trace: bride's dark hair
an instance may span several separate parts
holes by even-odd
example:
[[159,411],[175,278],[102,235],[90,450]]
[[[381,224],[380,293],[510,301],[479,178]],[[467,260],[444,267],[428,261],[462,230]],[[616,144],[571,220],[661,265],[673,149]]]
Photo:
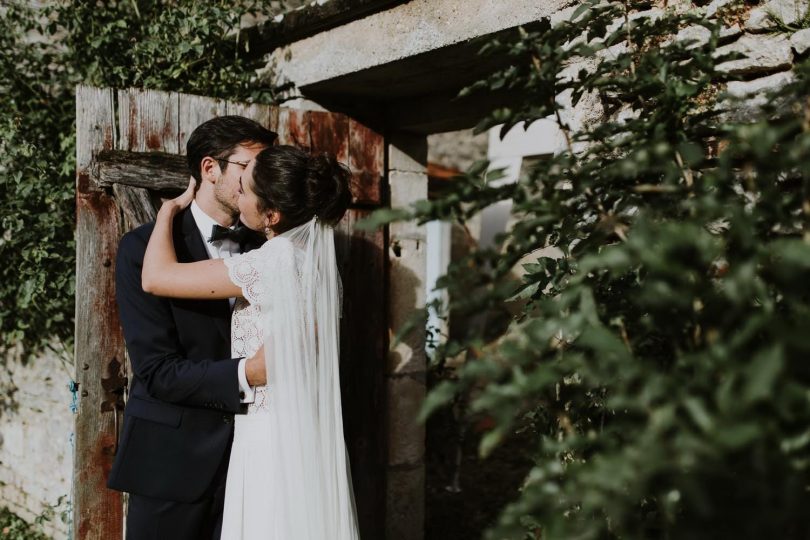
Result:
[[270,146],[256,155],[253,173],[253,189],[263,206],[262,211],[275,210],[281,214],[281,220],[274,228],[274,232],[280,233],[307,222],[314,216],[326,223],[334,226],[341,220],[349,205],[351,197],[349,189],[350,172],[347,167],[328,154],[320,154],[312,155],[294,146]]

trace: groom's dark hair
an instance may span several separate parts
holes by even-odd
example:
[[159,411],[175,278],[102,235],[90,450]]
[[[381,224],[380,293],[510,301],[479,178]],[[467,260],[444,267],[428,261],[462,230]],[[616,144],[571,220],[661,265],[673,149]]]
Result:
[[[201,162],[204,157],[209,156],[215,159],[227,159],[233,154],[235,147],[241,144],[263,144],[271,147],[277,137],[276,133],[264,127],[256,121],[240,116],[230,115],[213,118],[199,125],[191,134],[187,143],[187,161],[190,172],[199,187],[201,180]],[[223,169],[228,167],[228,162],[219,162]]]

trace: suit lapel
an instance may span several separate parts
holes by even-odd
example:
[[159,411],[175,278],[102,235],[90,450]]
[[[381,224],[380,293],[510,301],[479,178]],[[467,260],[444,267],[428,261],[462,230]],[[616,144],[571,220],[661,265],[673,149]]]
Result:
[[[198,261],[210,259],[208,253],[197,226],[192,213],[188,207],[183,212],[181,220],[181,225],[183,241],[187,249],[191,261]],[[230,342],[230,321],[231,311],[228,299],[206,301],[213,305],[211,310],[213,322],[226,341]]]

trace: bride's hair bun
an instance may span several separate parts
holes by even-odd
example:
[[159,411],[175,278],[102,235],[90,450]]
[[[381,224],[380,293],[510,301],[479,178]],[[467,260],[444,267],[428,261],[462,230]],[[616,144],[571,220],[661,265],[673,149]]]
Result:
[[253,188],[262,206],[261,210],[273,209],[279,211],[282,219],[276,228],[277,234],[307,222],[315,216],[326,223],[334,226],[343,218],[351,199],[349,184],[351,174],[347,167],[328,154],[311,155],[301,149],[291,146],[273,146],[265,149],[257,155],[253,176]]
[[333,157],[327,154],[309,156],[308,171],[306,182],[306,193],[307,207],[324,222],[333,225],[337,224],[343,217],[350,202],[349,180],[351,175],[347,168]]

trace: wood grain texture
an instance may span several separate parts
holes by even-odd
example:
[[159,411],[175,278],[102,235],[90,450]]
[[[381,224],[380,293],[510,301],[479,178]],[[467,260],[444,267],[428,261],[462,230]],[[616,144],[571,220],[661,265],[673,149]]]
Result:
[[102,89],[86,86],[78,86],[76,90],[77,174],[86,174],[90,168],[96,153],[105,149],[112,149],[115,145],[115,129],[113,113],[113,95],[111,89]]
[[349,119],[343,114],[316,111],[310,111],[310,135],[312,152],[324,152],[333,156],[342,163],[348,164],[349,158]]
[[94,180],[97,185],[107,187],[119,184],[145,188],[158,191],[175,190],[182,190],[187,187],[190,176],[185,157],[175,154],[170,154],[163,152],[129,152],[128,151],[103,151],[98,154],[96,163],[93,167]]
[[179,94],[158,91],[129,89],[117,91],[120,133],[117,149],[139,152],[156,151],[178,154],[179,150]]
[[223,100],[181,93],[178,96],[178,153],[182,155],[186,155],[186,146],[190,135],[199,125],[210,119],[228,114],[228,108],[227,103]]
[[273,129],[271,125],[273,121],[273,112],[271,106],[263,104],[250,104],[238,102],[227,102],[227,114],[247,117],[257,122],[268,129]]
[[104,192],[92,188],[88,172],[92,158],[97,152],[112,149],[114,128],[111,91],[80,87],[77,91],[77,161],[83,165],[77,169],[76,274],[76,323],[75,346],[76,380],[79,384],[79,405],[75,428],[73,516],[73,537],[82,540],[104,540],[122,537],[123,511],[121,494],[105,488],[116,445],[116,418],[123,404],[123,376],[124,343],[120,330],[114,292],[114,261],[119,235],[118,215],[114,200]]
[[310,111],[306,111],[294,109],[282,108],[279,110],[278,131],[278,143],[282,145],[290,145],[299,147],[308,150],[311,148],[312,144],[310,136]]
[[113,192],[118,208],[119,208],[123,231],[129,231],[139,226],[154,220],[156,216],[156,210],[155,205],[148,189],[140,187],[135,187],[122,184],[113,184]]
[[352,173],[352,183],[353,203],[363,205],[380,205],[382,201],[382,187],[385,174],[385,141],[383,136],[353,119],[349,119],[348,165]]

